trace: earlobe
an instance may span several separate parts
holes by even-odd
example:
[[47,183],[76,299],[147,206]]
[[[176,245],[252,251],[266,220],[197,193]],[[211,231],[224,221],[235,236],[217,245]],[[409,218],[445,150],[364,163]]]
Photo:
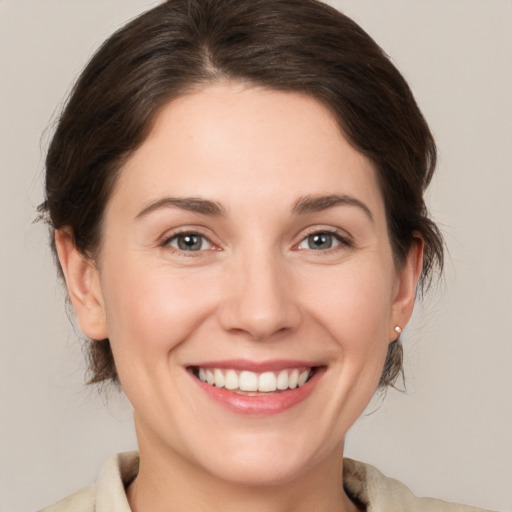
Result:
[[[391,336],[390,341],[394,340],[408,322],[412,314],[416,296],[416,292],[423,265],[424,240],[418,233],[414,238],[404,263],[398,275],[397,284],[392,309],[390,328]],[[396,329],[396,325],[400,328],[400,332]]]
[[85,256],[76,248],[71,230],[66,227],[55,231],[55,241],[58,255],[65,279],[69,295],[82,332],[88,337],[94,340],[100,340],[108,337],[103,299],[99,278],[99,273],[93,261]]

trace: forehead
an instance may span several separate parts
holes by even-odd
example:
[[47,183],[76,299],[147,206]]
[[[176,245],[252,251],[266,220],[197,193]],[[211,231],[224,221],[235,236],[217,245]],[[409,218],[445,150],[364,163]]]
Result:
[[223,83],[209,86],[177,98],[166,105],[157,116],[148,137],[126,163],[122,171],[112,199],[121,196],[125,206],[155,199],[162,195],[205,197],[228,203],[244,202],[249,196],[254,205],[279,197],[283,204],[294,203],[298,196],[329,193],[354,194],[377,207],[382,203],[373,165],[366,157],[352,147],[344,136],[336,120],[329,110],[312,97],[296,93],[275,91],[236,83]]

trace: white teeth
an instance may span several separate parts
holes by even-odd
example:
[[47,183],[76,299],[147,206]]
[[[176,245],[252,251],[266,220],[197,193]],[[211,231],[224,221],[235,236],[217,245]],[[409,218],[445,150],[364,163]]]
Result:
[[305,371],[299,374],[297,386],[299,387],[305,384],[309,376],[309,371]]
[[278,374],[270,371],[259,374],[251,371],[243,371],[227,370],[216,368],[207,369],[203,368],[198,368],[197,376],[202,381],[218,388],[224,388],[228,390],[238,390],[246,392],[255,392],[270,393],[278,390],[282,391],[303,386],[308,380],[311,374],[310,369],[287,369],[281,370]]
[[220,388],[224,387],[225,383],[225,379],[223,374],[221,370],[219,369],[215,369],[214,372],[214,378],[215,382],[214,383],[216,387]]
[[276,391],[277,385],[277,380],[275,374],[272,372],[265,372],[260,374],[258,378],[258,391],[263,392],[271,392]]
[[229,390],[239,389],[239,381],[237,373],[233,370],[229,370],[226,374],[225,379],[225,388]]
[[297,387],[298,383],[299,371],[296,369],[294,369],[289,376],[289,379],[288,386],[290,389],[294,389]]
[[258,391],[258,378],[257,374],[249,371],[242,371],[239,376],[239,389],[243,391]]
[[277,378],[277,389],[282,390],[288,389],[288,383],[289,379],[288,378],[288,374],[287,370],[282,370],[279,374]]
[[213,385],[215,382],[215,378],[213,372],[210,370],[206,370],[206,382],[211,385]]

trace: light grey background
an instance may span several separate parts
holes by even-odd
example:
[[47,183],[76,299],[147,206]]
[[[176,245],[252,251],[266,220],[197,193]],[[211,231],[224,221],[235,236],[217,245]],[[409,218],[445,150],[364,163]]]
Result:
[[[414,492],[502,511],[512,510],[512,200],[512,3],[508,0],[341,0],[331,2],[356,19],[388,52],[409,81],[436,137],[440,152],[440,167],[429,197],[431,210],[445,233],[450,252],[445,281],[428,299],[404,333],[408,394],[390,392],[383,403],[377,400],[368,410],[375,413],[362,418],[347,437],[347,455],[369,462],[406,483]],[[0,495],[0,511],[14,512],[38,509],[93,481],[102,462],[115,452],[135,448],[129,405],[114,395],[106,406],[93,389],[84,389],[81,348],[64,311],[62,291],[56,281],[44,226],[31,224],[41,198],[43,157],[49,134],[42,137],[77,74],[99,43],[122,23],[158,2],[146,0],[0,0]]]

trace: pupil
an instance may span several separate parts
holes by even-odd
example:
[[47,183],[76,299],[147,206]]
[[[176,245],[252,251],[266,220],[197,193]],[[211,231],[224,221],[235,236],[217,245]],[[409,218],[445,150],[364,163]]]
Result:
[[178,244],[179,248],[186,251],[197,250],[201,249],[202,241],[200,235],[182,235],[178,240]]
[[311,249],[328,249],[332,247],[332,235],[324,233],[314,234],[309,237],[309,244]]

